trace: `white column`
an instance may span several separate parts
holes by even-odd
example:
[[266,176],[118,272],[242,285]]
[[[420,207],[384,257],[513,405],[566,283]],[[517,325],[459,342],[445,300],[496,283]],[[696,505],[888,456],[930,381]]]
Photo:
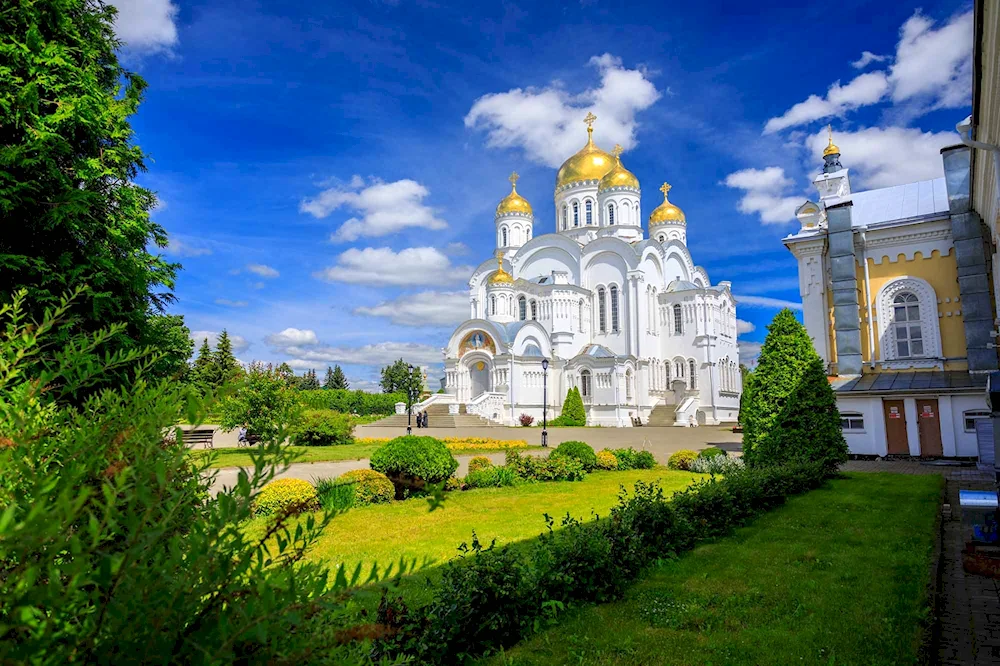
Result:
[[917,407],[915,398],[904,398],[904,413],[905,417],[909,451],[911,456],[919,456],[920,452],[919,429]]
[[798,261],[800,292],[803,304],[803,320],[808,333],[812,339],[816,350],[825,363],[830,363],[829,328],[829,310],[826,297],[826,271],[825,267],[826,239],[822,238],[793,244],[788,246]]
[[943,456],[948,457],[952,457],[957,456],[956,435],[955,428],[960,427],[964,428],[964,423],[962,418],[954,418],[952,402],[951,396],[938,396],[938,418],[941,431]]

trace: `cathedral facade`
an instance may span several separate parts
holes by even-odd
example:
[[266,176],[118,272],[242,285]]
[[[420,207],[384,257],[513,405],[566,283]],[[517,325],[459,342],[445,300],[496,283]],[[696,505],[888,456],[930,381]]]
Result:
[[555,186],[555,233],[536,234],[532,206],[516,192],[517,174],[511,176],[511,192],[499,202],[495,212],[496,256],[478,266],[471,277],[469,318],[455,329],[445,350],[445,393],[434,400],[450,404],[453,413],[467,412],[503,424],[517,424],[523,413],[541,421],[545,402],[549,420],[558,415],[569,388],[578,387],[585,405],[588,425],[630,426],[635,423],[682,426],[736,421],[741,391],[735,305],[728,281],[713,286],[705,270],[695,265],[686,245],[686,219],[682,210],[668,200],[669,185],[662,185],[663,201],[648,217],[648,239],[644,230],[638,178],[622,165],[620,146],[607,153],[593,142],[593,115],[587,115],[587,144],[558,169]]

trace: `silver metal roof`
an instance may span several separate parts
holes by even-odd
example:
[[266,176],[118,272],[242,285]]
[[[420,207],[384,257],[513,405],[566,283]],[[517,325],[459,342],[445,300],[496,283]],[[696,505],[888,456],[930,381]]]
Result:
[[850,198],[853,203],[852,214],[852,226],[857,227],[875,225],[900,220],[947,215],[949,211],[949,205],[945,177],[884,188],[853,193]]

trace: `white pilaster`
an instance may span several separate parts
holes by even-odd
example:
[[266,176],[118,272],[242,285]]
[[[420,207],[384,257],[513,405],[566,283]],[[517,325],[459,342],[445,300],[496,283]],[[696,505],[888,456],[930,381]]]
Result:
[[829,311],[826,295],[826,253],[827,245],[825,236],[818,238],[789,244],[789,248],[798,261],[800,292],[803,304],[803,321],[808,333],[813,340],[814,348],[826,364],[830,363],[829,326]]
[[904,398],[904,413],[906,424],[909,451],[911,456],[915,457],[920,455],[919,427],[918,419],[918,415],[915,398]]

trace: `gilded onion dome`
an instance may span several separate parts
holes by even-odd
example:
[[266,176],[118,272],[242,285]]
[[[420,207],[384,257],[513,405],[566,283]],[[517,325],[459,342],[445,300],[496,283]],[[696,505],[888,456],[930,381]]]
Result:
[[664,196],[664,201],[655,209],[651,213],[649,217],[649,221],[650,227],[657,224],[676,223],[686,224],[686,219],[683,211],[668,200],[668,193],[671,188],[670,184],[664,183],[660,189]]
[[593,130],[592,126],[596,117],[589,113],[585,120],[588,126],[588,140],[586,145],[579,151],[564,162],[559,169],[557,174],[556,189],[571,183],[584,181],[599,180],[605,176],[615,165],[615,157],[597,147],[592,138]]
[[600,192],[617,187],[626,187],[639,189],[639,182],[636,176],[622,165],[620,158],[623,149],[621,145],[616,145],[612,152],[615,160],[615,163],[611,170],[600,180],[598,191]]
[[518,214],[532,215],[532,209],[530,203],[516,192],[516,183],[519,178],[517,173],[513,172],[509,178],[512,187],[511,192],[500,201],[496,209],[496,217],[512,213]]
[[504,270],[502,263],[503,259],[503,253],[498,251],[497,256],[498,270],[489,278],[487,282],[490,285],[505,284],[513,284],[514,280],[512,276]]

